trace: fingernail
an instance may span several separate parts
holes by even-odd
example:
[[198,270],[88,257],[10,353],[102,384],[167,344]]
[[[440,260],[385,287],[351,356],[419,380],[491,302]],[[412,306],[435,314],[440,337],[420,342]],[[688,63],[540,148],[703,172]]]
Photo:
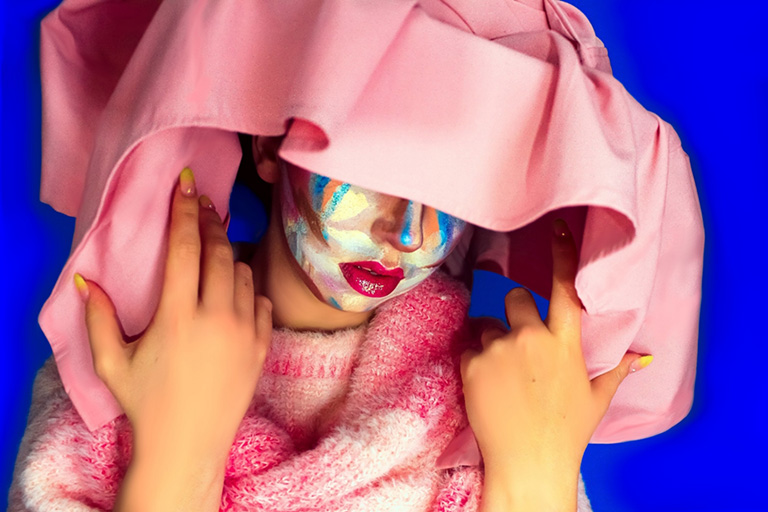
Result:
[[187,197],[191,197],[196,194],[195,183],[194,175],[192,171],[189,167],[185,167],[180,174],[179,180],[179,184],[182,194]]
[[201,195],[199,198],[199,202],[201,206],[210,210],[215,211],[217,211],[216,210],[215,206],[207,195]]
[[556,218],[553,223],[553,232],[556,237],[561,238],[566,238],[570,233],[569,229],[566,222],[560,218]]
[[653,355],[646,355],[637,359],[631,364],[630,368],[630,372],[635,372],[644,368],[648,366],[653,360]]
[[84,279],[79,273],[74,273],[74,283],[78,292],[81,297],[82,301],[87,301],[89,297],[89,292],[87,283]]

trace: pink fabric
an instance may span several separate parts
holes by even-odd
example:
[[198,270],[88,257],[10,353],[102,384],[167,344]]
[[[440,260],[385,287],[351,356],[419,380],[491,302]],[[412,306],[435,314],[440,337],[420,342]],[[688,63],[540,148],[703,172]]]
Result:
[[[435,459],[456,432],[466,425],[457,354],[470,345],[461,333],[468,306],[468,294],[461,284],[438,273],[417,287],[380,308],[368,327],[326,334],[276,330],[255,398],[241,424],[229,454],[221,503],[222,511],[268,510],[273,511],[472,511],[478,508],[483,480],[483,470],[474,466],[442,471],[435,468]],[[54,365],[48,363],[38,375],[29,425],[22,444],[10,496],[10,512],[53,510],[80,511],[111,510],[131,456],[132,435],[129,423],[124,415],[90,432],[62,389]],[[578,509],[583,512],[591,510],[581,483]],[[343,396],[335,415],[322,412]]]
[[552,280],[548,240],[551,219],[558,215],[568,220],[582,249],[577,288],[584,307],[583,345],[589,374],[594,377],[614,367],[627,350],[655,355],[654,364],[623,384],[594,436],[594,442],[616,442],[653,435],[669,428],[688,414],[693,392],[704,236],[698,200],[687,158],[670,126],[638,104],[611,75],[606,52],[579,10],[556,0],[404,0],[392,2],[155,0],[131,2],[67,0],[43,21],[41,42],[44,104],[42,200],[77,219],[72,254],[39,318],[52,347],[65,389],[90,429],[97,429],[120,414],[119,406],[93,371],[82,306],[71,280],[75,271],[99,282],[112,296],[127,334],[139,332],[148,324],[158,299],[171,191],[182,166],[194,168],[201,189],[224,212],[241,154],[234,131],[277,136],[294,119],[281,153],[288,161],[334,178],[428,204],[476,224],[474,232],[444,267],[468,281],[473,267],[497,270],[546,297]]

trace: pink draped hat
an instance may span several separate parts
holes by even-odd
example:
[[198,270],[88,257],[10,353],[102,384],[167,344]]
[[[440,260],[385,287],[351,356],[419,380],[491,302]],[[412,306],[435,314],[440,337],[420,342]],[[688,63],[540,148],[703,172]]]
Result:
[[[279,136],[290,125],[280,156],[294,164],[337,179],[428,204],[476,225],[445,266],[450,273],[468,280],[474,267],[495,270],[548,298],[551,283],[550,224],[554,215],[567,219],[582,249],[576,284],[583,306],[583,346],[590,377],[612,369],[627,350],[655,355],[653,366],[629,378],[620,388],[592,441],[617,442],[655,435],[680,421],[691,407],[694,382],[704,235],[697,195],[687,157],[673,128],[637,103],[612,76],[606,52],[583,13],[558,0],[163,0],[104,1],[66,0],[42,22],[43,133],[42,200],[77,219],[71,255],[39,319],[50,343],[67,393],[89,428],[95,429],[121,414],[122,410],[93,370],[82,305],[71,279],[76,271],[100,283],[113,299],[127,334],[143,331],[156,309],[163,267],[171,193],[180,170],[187,165],[195,170],[199,187],[224,212],[242,154],[236,132]],[[464,431],[441,459],[444,466],[478,461],[471,431]]]

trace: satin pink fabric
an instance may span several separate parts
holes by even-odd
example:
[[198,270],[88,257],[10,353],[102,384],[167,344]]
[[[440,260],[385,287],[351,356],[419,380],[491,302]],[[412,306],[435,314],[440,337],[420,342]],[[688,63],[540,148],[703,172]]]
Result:
[[[235,132],[278,136],[293,121],[280,154],[299,166],[357,185],[428,204],[477,225],[444,267],[469,281],[472,267],[496,270],[546,297],[551,286],[550,223],[555,216],[566,218],[580,244],[581,261],[576,284],[583,305],[583,346],[590,377],[607,372],[629,351],[655,355],[653,365],[624,381],[592,441],[615,442],[656,435],[680,421],[691,407],[695,372],[704,236],[699,202],[687,157],[673,128],[637,103],[611,75],[607,53],[584,16],[574,7],[556,0],[438,0],[346,1],[146,0],[131,2],[67,0],[42,23],[41,44],[44,104],[42,201],[77,219],[72,253],[39,319],[52,347],[66,391],[91,430],[122,413],[117,403],[94,372],[80,300],[71,279],[75,271],[100,283],[113,299],[126,333],[138,333],[148,324],[159,300],[171,191],[183,166],[193,167],[201,190],[224,212],[241,155]],[[461,436],[442,460],[446,465],[477,462],[479,456],[470,431]]]

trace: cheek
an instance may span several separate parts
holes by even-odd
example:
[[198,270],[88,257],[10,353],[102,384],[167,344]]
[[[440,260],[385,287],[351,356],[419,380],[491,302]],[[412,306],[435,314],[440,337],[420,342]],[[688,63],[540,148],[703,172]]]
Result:
[[453,248],[466,227],[466,222],[462,220],[439,211],[437,212],[438,222],[440,227],[441,239],[447,253]]
[[327,223],[340,226],[351,221],[365,217],[372,207],[368,197],[364,193],[356,191],[354,188],[344,184],[345,186],[340,186],[332,195],[327,208],[323,210],[324,219]]
[[369,228],[376,219],[378,208],[377,198],[372,194],[345,183],[340,183],[335,186],[328,185],[324,197],[324,207],[320,213],[320,217],[323,233],[331,251],[337,252],[341,255],[352,253],[360,256],[367,255],[372,257],[379,247],[373,242]]
[[455,245],[463,230],[466,224],[461,220],[431,208],[425,214],[423,225],[424,241],[421,249],[425,256],[433,262],[438,261],[447,256]]
[[367,234],[359,230],[343,229],[337,229],[329,224],[326,228],[328,236],[328,244],[340,254],[351,254],[362,255],[370,253],[373,246],[371,239]]
[[337,207],[344,197],[349,186],[326,177],[301,171],[290,174],[289,182],[291,184],[292,200],[293,204],[289,216],[294,222],[299,220],[307,225],[308,231],[302,242],[307,245],[314,246],[319,250],[327,250],[329,235],[328,231],[329,219],[334,217],[337,212]]
[[436,212],[433,208],[425,208],[422,219],[422,232],[423,238],[421,247],[413,255],[421,254],[420,260],[430,259],[434,259],[435,255],[440,251],[441,245],[441,238],[439,222]]
[[309,233],[319,242],[324,242],[325,236],[323,227],[317,214],[310,204],[310,200],[306,196],[299,194],[296,198],[296,206],[297,215],[305,222],[309,229]]

